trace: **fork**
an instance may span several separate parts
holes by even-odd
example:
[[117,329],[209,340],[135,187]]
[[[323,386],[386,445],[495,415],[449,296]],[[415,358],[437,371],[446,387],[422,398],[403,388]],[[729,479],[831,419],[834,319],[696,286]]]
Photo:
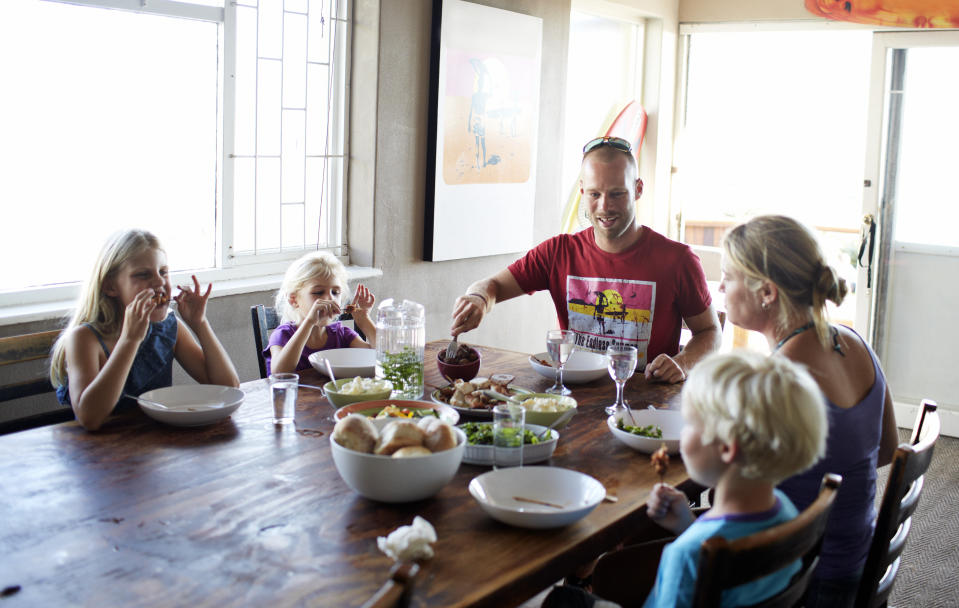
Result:
[[449,362],[455,357],[458,350],[459,350],[459,346],[456,335],[454,335],[451,340],[446,349],[444,357],[444,362]]

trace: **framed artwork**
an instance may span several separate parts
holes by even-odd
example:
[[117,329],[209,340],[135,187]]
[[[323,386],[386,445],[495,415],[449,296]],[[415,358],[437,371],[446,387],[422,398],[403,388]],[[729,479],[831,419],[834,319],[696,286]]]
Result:
[[432,29],[424,259],[432,262],[524,251],[532,246],[534,212],[542,32],[542,19],[460,0],[434,0]]

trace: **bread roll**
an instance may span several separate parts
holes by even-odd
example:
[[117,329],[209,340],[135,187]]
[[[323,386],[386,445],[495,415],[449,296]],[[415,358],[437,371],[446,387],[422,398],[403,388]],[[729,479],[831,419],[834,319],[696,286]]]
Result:
[[332,436],[333,440],[345,448],[365,453],[372,453],[377,441],[379,434],[375,426],[367,417],[360,414],[351,414],[337,421]]
[[430,450],[422,446],[408,446],[399,449],[391,455],[394,458],[400,458],[413,457],[428,456],[432,454]]
[[416,423],[410,420],[397,420],[390,423],[384,428],[374,449],[374,453],[380,455],[391,455],[399,449],[403,447],[412,446],[423,446],[424,432]]
[[448,423],[434,418],[435,422],[427,427],[424,445],[433,453],[439,452],[454,448],[457,444],[457,440],[456,435],[452,427]]

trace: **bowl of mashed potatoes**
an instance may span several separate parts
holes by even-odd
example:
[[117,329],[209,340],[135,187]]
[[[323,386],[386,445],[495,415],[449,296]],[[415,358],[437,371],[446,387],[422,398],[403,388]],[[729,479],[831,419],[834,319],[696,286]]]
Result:
[[327,398],[335,407],[341,407],[355,403],[369,401],[388,399],[392,392],[393,386],[390,380],[361,377],[357,376],[353,378],[343,378],[328,382],[323,387]]
[[[555,395],[544,393],[528,393],[530,394],[517,395],[515,399],[520,400],[526,410],[525,419],[526,424],[548,426],[570,409],[576,409],[578,403],[572,397]],[[554,428],[564,428],[572,417],[571,415],[567,420]]]

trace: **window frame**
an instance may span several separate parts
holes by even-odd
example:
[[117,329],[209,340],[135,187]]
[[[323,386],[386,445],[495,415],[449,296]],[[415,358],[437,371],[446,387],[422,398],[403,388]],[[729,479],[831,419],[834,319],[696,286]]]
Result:
[[[305,247],[252,253],[234,254],[234,171],[233,162],[235,106],[236,40],[236,1],[225,0],[223,7],[168,0],[43,0],[49,2],[205,21],[217,24],[218,39],[217,112],[217,143],[215,211],[216,216],[215,267],[171,272],[172,284],[188,284],[194,274],[202,283],[213,282],[229,284],[215,294],[221,296],[276,288],[290,261],[307,251],[320,250],[331,251],[345,263],[349,262],[348,229],[348,189],[350,85],[353,4],[351,0],[337,0],[339,14],[329,16],[329,20],[345,23],[342,39],[337,39],[331,67],[334,77],[330,116],[331,128],[338,129],[342,140],[342,154],[329,156],[344,159],[339,170],[334,169],[331,178],[338,181],[339,199],[331,198],[329,211],[338,242],[328,247]],[[0,291],[0,325],[36,320],[60,315],[74,304],[83,282],[82,278],[74,282]]]

